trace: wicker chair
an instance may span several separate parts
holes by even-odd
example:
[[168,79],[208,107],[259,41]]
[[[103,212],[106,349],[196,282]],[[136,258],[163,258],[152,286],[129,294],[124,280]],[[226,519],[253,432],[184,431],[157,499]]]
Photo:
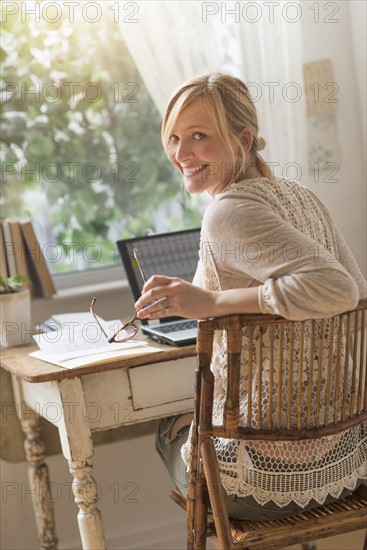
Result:
[[[187,501],[176,488],[170,496],[187,511],[187,549],[192,550],[206,549],[206,537],[216,533],[221,550],[258,548],[264,550],[271,550],[365,528],[367,527],[367,485],[363,484],[353,495],[328,505],[321,505],[309,511],[285,519],[269,521],[244,521],[229,519],[226,511],[216,455],[212,436],[250,440],[301,440],[335,434],[367,420],[367,405],[366,318],[367,300],[362,300],[354,311],[328,319],[294,322],[279,317],[264,315],[234,315],[199,322],[198,337],[198,367],[196,373],[196,390],[192,452],[192,463]],[[214,332],[219,330],[227,332],[228,374],[227,394],[222,425],[212,425],[214,377],[210,369]],[[262,358],[262,335],[269,330],[270,348],[269,375],[283,381],[280,392],[271,392],[266,406],[252,397],[252,384],[254,376],[260,393],[262,386]],[[248,426],[239,426],[240,364],[243,329],[248,339],[248,387],[240,389],[248,393]],[[311,349],[317,351],[313,355],[307,385],[301,383],[302,365],[293,365],[294,348],[303,349],[306,332],[311,339]],[[334,358],[329,352],[326,369],[326,380],[321,389],[322,347],[327,336],[330,350],[334,350]],[[331,394],[335,406],[320,408],[320,391],[329,403]],[[250,425],[251,408],[263,408],[257,411],[257,426]],[[287,420],[281,422],[281,405],[287,402]],[[274,351],[274,330],[278,333],[278,348]],[[307,414],[301,418],[302,405],[307,402]],[[298,398],[290,399],[296,385]],[[317,387],[316,396],[312,397],[311,386]],[[291,418],[294,414],[298,420],[291,425]],[[253,340],[255,329],[260,336]],[[367,550],[367,534],[363,549]],[[288,361],[282,356],[289,352]],[[258,365],[252,360],[256,354]],[[212,512],[208,512],[209,499]],[[257,345],[257,354],[252,352]]]

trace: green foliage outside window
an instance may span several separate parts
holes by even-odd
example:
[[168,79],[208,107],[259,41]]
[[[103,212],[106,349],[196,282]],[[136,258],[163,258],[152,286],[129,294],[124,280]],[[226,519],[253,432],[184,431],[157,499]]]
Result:
[[[192,201],[182,189],[179,176],[166,158],[160,140],[161,117],[151,99],[124,42],[120,29],[106,9],[99,23],[89,23],[79,17],[72,23],[65,17],[56,23],[28,18],[22,22],[20,15],[9,17],[3,25],[1,56],[3,66],[1,91],[2,113],[2,142],[1,157],[3,178],[2,217],[33,217],[37,225],[37,206],[25,200],[25,191],[39,190],[47,197],[49,233],[67,258],[71,247],[78,256],[92,242],[101,251],[97,261],[79,263],[78,268],[100,267],[112,263],[115,256],[115,240],[154,232],[161,230],[164,218],[164,231],[199,226],[201,205]],[[69,261],[54,261],[50,266],[53,272],[70,271],[76,265]]]

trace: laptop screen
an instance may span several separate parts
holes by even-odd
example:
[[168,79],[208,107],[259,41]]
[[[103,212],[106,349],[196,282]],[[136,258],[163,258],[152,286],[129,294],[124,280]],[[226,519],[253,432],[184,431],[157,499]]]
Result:
[[[196,270],[199,257],[200,235],[200,228],[188,230],[120,240],[116,242],[123,264],[132,294],[135,302],[140,297],[142,288],[144,283],[138,267],[133,255],[133,249],[137,248],[140,262],[147,279],[153,275],[158,274],[173,277],[177,276],[189,282],[192,282]],[[165,321],[169,320],[165,317]]]

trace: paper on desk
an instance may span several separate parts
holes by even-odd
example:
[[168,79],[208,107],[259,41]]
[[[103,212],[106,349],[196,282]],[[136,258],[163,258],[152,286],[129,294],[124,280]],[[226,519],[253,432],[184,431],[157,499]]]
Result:
[[[54,315],[55,326],[57,329],[33,336],[41,351],[45,354],[54,356],[61,360],[71,358],[69,354],[73,353],[73,357],[85,355],[107,346],[110,351],[115,350],[120,350],[130,347],[135,344],[131,342],[115,343],[107,344],[106,337],[103,333],[93,317],[88,311],[83,313]],[[107,335],[113,335],[123,324],[118,320],[106,321],[99,317],[98,318]],[[119,338],[123,338],[125,331],[119,334]]]
[[[53,314],[52,319],[58,324],[67,326],[71,323],[80,323],[80,325],[84,325],[94,320],[93,315],[89,311],[85,312],[86,311],[82,312],[67,313],[59,314]],[[104,323],[106,322],[100,316],[96,315],[96,316],[100,322]]]
[[[81,327],[91,322],[95,322],[95,319],[93,315],[89,312],[73,312],[75,313],[53,314],[51,318],[45,321],[44,325],[46,325],[48,330],[59,330],[62,328],[68,328],[69,331],[74,327]],[[107,322],[97,315],[95,316],[103,326]]]
[[146,341],[132,340],[131,341],[119,343],[113,343],[89,349],[76,349],[71,351],[67,351],[62,353],[51,353],[40,350],[43,356],[49,356],[52,360],[61,361],[65,361],[76,358],[87,357],[98,354],[119,352],[133,348],[141,347],[145,349],[148,344]]
[[[52,364],[68,369],[112,361],[119,358],[124,358],[143,354],[160,352],[162,349],[150,346],[145,341],[131,340],[125,342],[108,344],[105,336],[96,322],[92,314],[88,312],[52,315],[52,320],[56,329],[33,336],[41,350],[28,354],[31,356]],[[114,334],[122,325],[120,320],[106,321],[98,316],[99,321],[108,335]],[[124,332],[120,332],[119,337],[123,337]]]
[[163,351],[162,349],[150,346],[144,342],[139,342],[134,345],[131,345],[122,349],[112,351],[109,346],[108,351],[101,352],[102,347],[97,351],[81,357],[75,357],[70,359],[62,360],[47,354],[44,354],[41,350],[28,354],[31,356],[49,363],[51,363],[64,368],[70,369],[77,368],[77,367],[109,362],[119,358],[125,358],[142,354],[155,353]]

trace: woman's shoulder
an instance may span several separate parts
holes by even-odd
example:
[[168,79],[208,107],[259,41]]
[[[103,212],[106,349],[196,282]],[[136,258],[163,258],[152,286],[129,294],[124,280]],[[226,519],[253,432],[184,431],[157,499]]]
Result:
[[231,184],[220,193],[218,193],[206,208],[203,219],[203,227],[207,229],[209,233],[225,233],[230,232],[239,225],[243,228],[247,225],[251,226],[259,221],[260,216],[263,222],[267,211],[279,210],[272,199],[270,190],[272,185],[277,185],[277,183],[272,183],[266,178],[254,178],[245,180]]
[[294,180],[284,177],[274,175],[270,178],[266,177],[261,177],[242,180],[238,182],[235,182],[227,186],[217,197],[220,200],[231,195],[237,195],[241,194],[246,195],[257,195],[261,196],[264,192],[271,194],[280,195],[287,192],[300,193],[306,193],[311,192],[307,187],[302,184],[298,180]]
[[287,221],[300,228],[306,225],[315,225],[325,224],[330,227],[332,220],[328,210],[319,198],[308,188],[298,181],[282,177],[275,176],[271,179],[264,177],[245,180],[233,183],[216,196],[207,208],[202,223],[212,230],[226,225],[239,223],[243,225],[257,223],[261,217],[263,223],[268,219],[274,219],[274,215],[282,220]]
[[321,200],[307,187],[298,181],[287,178],[274,175],[271,179],[263,177],[244,180],[230,184],[224,189],[222,193],[218,194],[213,202],[213,206],[215,209],[215,203],[219,204],[223,202],[227,202],[234,199],[238,200],[241,199],[248,204],[253,201],[262,202],[273,210],[281,213],[290,208],[308,208],[312,207],[323,206]]
[[243,207],[248,208],[252,205],[260,206],[259,204],[265,208],[269,208],[276,211],[283,210],[282,205],[290,200],[290,195],[299,194],[302,187],[300,183],[276,176],[271,177],[273,178],[261,177],[248,179],[233,183],[227,186],[222,192],[217,194],[214,199],[207,208],[206,215],[217,214],[221,211],[226,209],[237,210]]

